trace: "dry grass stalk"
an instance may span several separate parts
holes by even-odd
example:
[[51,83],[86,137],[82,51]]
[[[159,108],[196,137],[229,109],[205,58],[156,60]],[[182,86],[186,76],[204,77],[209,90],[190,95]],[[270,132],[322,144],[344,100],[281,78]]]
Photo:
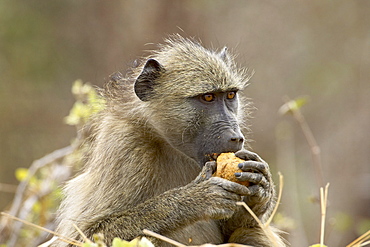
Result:
[[159,234],[146,229],[143,230],[144,234],[151,236],[163,241],[171,244],[178,247],[187,247],[187,246],[174,240]]
[[300,109],[301,106],[297,103],[299,99],[294,100],[290,100],[286,95],[284,98],[285,104],[279,108],[279,113],[283,115],[287,113],[291,113],[300,126],[303,133],[310,148],[312,159],[312,161],[315,173],[318,186],[320,188],[324,186],[324,181],[322,167],[321,154],[321,150],[305,118]]
[[12,193],[16,193],[17,189],[17,186],[15,185],[10,184],[0,183],[0,190],[1,192]]
[[348,245],[345,247],[357,247],[364,246],[368,244],[370,244],[370,230],[369,230],[358,238],[356,239]]
[[280,172],[278,173],[279,177],[279,189],[277,201],[274,209],[270,217],[265,224],[266,226],[271,225],[269,224],[273,221],[272,220],[276,213],[279,206],[281,200],[282,194],[284,183],[283,175]]
[[329,182],[325,187],[325,192],[324,189],[322,187],[320,188],[321,214],[321,227],[320,242],[320,246],[324,246],[325,222],[326,213],[327,205],[327,201]]
[[[76,246],[82,246],[83,243],[75,240],[71,238],[66,237],[61,235],[56,232],[52,231],[48,229],[37,225],[27,221],[21,219],[11,215],[4,212],[1,212],[1,215],[17,221],[22,222],[22,223],[49,233],[53,234],[53,235],[58,237],[59,239],[60,240]],[[43,246],[42,244],[41,246]]]
[[86,235],[78,228],[76,224],[73,224],[73,226],[78,232],[82,237],[84,240],[84,242],[89,243],[89,244],[94,243],[89,239],[88,239]]
[[[254,246],[246,245],[239,244],[233,243],[228,243],[226,244],[221,244],[216,246],[219,247],[252,247]],[[204,245],[199,246],[201,247],[214,246],[216,245],[212,245],[206,244]]]
[[[272,214],[265,224],[262,223],[254,213],[247,205],[245,202],[237,202],[237,205],[245,206],[243,207],[249,212],[259,225],[265,234],[274,245],[276,247],[277,247],[281,246],[276,238],[275,234],[271,232],[268,227],[270,224],[275,214],[280,203],[283,189],[283,176],[280,172],[279,175],[279,191],[276,205],[272,213]],[[187,247],[187,245],[185,245],[174,240],[159,234],[146,229],[143,230],[144,234],[151,236],[166,242],[178,247]],[[227,243],[229,244],[225,244],[217,245],[207,244],[199,246],[200,247],[214,246],[223,247],[249,247],[246,245],[244,245],[232,243]]]
[[[282,192],[283,188],[283,176],[279,172],[279,192],[276,205],[271,216],[265,224],[263,224],[249,207],[243,202],[237,202],[238,205],[242,205],[252,216],[257,222],[266,235],[273,244],[277,247],[279,246],[275,238],[275,235],[270,232],[267,227],[269,226],[276,212],[281,199]],[[56,232],[50,230],[34,224],[18,218],[9,214],[2,212],[1,215],[11,218],[11,219],[19,221],[25,224],[47,232],[53,234],[55,237],[48,241],[38,246],[41,247],[46,247],[58,240],[66,242],[73,245],[82,247],[83,243],[67,237],[61,235]],[[189,247],[174,240],[169,238],[146,229],[143,229],[144,234],[151,236],[171,244],[178,247]],[[218,245],[216,246],[222,247],[249,247],[246,245],[231,243]],[[77,226],[74,223],[73,225],[83,238],[86,243],[92,243]],[[200,247],[215,246],[217,245],[208,244],[205,244]]]
[[276,205],[270,217],[266,222],[265,224],[261,222],[258,218],[245,202],[237,202],[238,205],[241,205],[249,212],[259,225],[268,239],[273,243],[273,246],[278,247],[282,245],[280,243],[279,245],[279,240],[277,239],[275,234],[268,228],[276,212],[280,202],[282,194],[283,186],[283,176],[280,172],[279,175],[279,191]]
[[10,210],[10,214],[13,215],[18,215],[23,199],[26,190],[29,183],[31,179],[36,173],[41,168],[46,166],[71,154],[75,151],[78,145],[72,145],[56,150],[49,154],[33,162],[28,170],[28,174],[26,178],[22,181],[20,183],[18,187]]
[[251,215],[256,221],[262,229],[265,229],[265,226],[254,213],[250,208],[245,202],[237,202],[237,205],[243,206]]
[[53,243],[59,240],[59,237],[54,236],[54,237],[46,242],[45,242],[41,244],[37,246],[39,247],[48,247]]
[[260,227],[263,231],[265,235],[270,241],[273,245],[273,247],[279,247],[282,245],[278,244],[278,240],[273,232],[267,227],[270,225],[266,224],[263,224],[249,207],[245,202],[237,202],[238,205],[242,205],[252,216],[257,222]]
[[[174,240],[159,234],[146,229],[143,230],[143,231],[146,235],[154,237],[163,241],[171,244],[178,247],[195,247],[197,246],[188,246],[178,242]],[[198,246],[197,247],[210,247],[214,246],[221,247],[252,247],[248,245],[237,244],[233,243],[228,243],[226,244],[216,245],[210,244],[206,244]]]

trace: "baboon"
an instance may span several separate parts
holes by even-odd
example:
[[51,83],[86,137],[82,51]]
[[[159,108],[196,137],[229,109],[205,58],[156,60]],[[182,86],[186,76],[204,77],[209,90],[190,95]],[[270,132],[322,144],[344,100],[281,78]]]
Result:
[[[260,246],[272,246],[271,242],[265,237],[257,223],[245,209],[235,204],[243,199],[263,222],[269,217],[275,204],[275,191],[268,165],[256,154],[244,149],[245,140],[240,127],[244,112],[238,92],[244,89],[249,79],[248,71],[238,68],[227,48],[217,51],[206,49],[196,40],[174,35],[166,39],[164,44],[144,59],[142,63],[124,77],[119,73],[112,76],[101,91],[107,106],[92,119],[93,133],[83,172],[68,182],[64,190],[65,197],[59,210],[57,233],[80,240],[80,235],[71,224],[75,223],[90,239],[94,233],[103,233],[106,243],[110,244],[114,237],[130,240],[144,235],[142,229],[148,229],[185,244],[198,245],[206,243],[218,244],[232,242]],[[236,174],[240,181],[248,181],[252,184],[248,187],[220,178],[211,176],[217,164],[209,159],[213,153],[236,152],[236,155],[246,161],[238,166],[244,171]],[[166,246],[164,242],[151,238],[155,246]],[[60,242],[55,246],[68,246]]]

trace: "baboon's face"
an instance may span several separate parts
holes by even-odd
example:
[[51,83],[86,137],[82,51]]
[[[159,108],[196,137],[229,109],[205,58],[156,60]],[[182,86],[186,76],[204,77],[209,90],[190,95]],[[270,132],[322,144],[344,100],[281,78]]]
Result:
[[193,124],[192,129],[184,132],[188,132],[190,145],[189,146],[194,148],[185,151],[189,152],[189,155],[195,157],[199,164],[203,165],[208,160],[210,155],[214,153],[235,152],[243,148],[244,138],[237,121],[238,101],[238,97],[236,89],[231,91],[206,93],[189,99],[189,102],[193,110]]
[[244,137],[240,130],[237,117],[239,101],[236,89],[224,92],[217,92],[207,93],[184,99],[180,98],[176,99],[162,101],[153,117],[153,123],[159,130],[169,144],[193,159],[202,167],[212,154],[216,153],[231,152],[235,152],[243,148]]
[[[135,82],[135,93],[146,105],[151,113],[149,120],[158,131],[163,138],[173,147],[195,160],[202,167],[212,154],[226,152],[235,152],[243,148],[244,137],[241,133],[237,118],[239,103],[237,92],[238,88],[232,84],[225,89],[225,81],[232,81],[232,78],[220,77],[211,78],[204,75],[216,74],[211,72],[207,73],[201,70],[191,71],[187,74],[185,70],[181,73],[180,83],[178,80],[178,71],[172,74],[154,59],[149,59],[144,67],[142,72]],[[208,92],[207,88],[216,88]],[[213,67],[208,70],[212,71]],[[192,77],[188,75],[192,73]]]

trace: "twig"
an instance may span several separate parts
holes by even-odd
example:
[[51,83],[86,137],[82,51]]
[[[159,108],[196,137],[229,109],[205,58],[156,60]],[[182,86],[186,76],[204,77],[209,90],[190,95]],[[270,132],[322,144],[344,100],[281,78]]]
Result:
[[370,230],[368,231],[356,239],[348,245],[345,247],[365,246],[361,244],[365,244],[369,242],[369,241],[365,243],[365,241],[369,240],[370,238]]
[[0,191],[3,192],[11,193],[15,193],[17,189],[17,186],[16,185],[8,184],[0,183]]
[[325,187],[325,192],[324,189],[322,187],[320,188],[321,208],[321,227],[320,242],[320,246],[324,246],[324,241],[325,225],[325,221],[327,205],[327,201],[329,182]]
[[48,247],[53,243],[58,240],[59,240],[59,237],[54,236],[54,237],[49,240],[48,241],[41,244],[36,247]]
[[18,212],[20,208],[23,198],[24,193],[30,180],[35,174],[39,169],[47,165],[72,153],[76,148],[76,146],[72,145],[56,150],[40,159],[34,161],[30,167],[28,171],[28,175],[25,180],[21,181],[19,185],[11,208],[9,212],[10,212],[11,215],[18,215]]
[[365,246],[369,244],[370,244],[370,241],[366,241],[368,242],[364,242],[360,244],[360,247]]
[[253,247],[249,245],[238,244],[234,243],[229,243],[216,245],[212,244],[205,244],[198,246],[188,246],[180,243],[174,240],[159,234],[146,229],[143,230],[144,234],[151,236],[166,242],[176,246],[179,247],[208,247],[212,246],[223,247]]
[[299,108],[294,100],[290,100],[287,96],[284,100],[285,100],[286,104],[282,106],[279,110],[284,109],[284,110],[280,112],[291,112],[293,116],[299,124],[306,139],[310,148],[311,152],[312,160],[316,176],[317,183],[319,187],[320,188],[324,186],[323,174],[322,173],[321,150],[317,143],[315,138],[311,130]]
[[277,242],[279,242],[276,238],[276,237],[271,231],[269,227],[269,225],[265,224],[262,223],[250,208],[245,202],[237,202],[237,205],[242,205],[252,216],[257,222],[263,232],[268,239],[269,239],[273,246],[277,247],[282,246]]
[[[40,169],[61,159],[70,154],[74,152],[78,145],[77,143],[66,147],[55,151],[33,162],[28,170],[28,174],[26,178],[22,181],[20,183],[17,189],[9,214],[10,215],[18,216],[21,219],[25,219],[27,215],[28,210],[20,210],[24,199],[24,195],[28,185],[31,179],[36,173]],[[17,239],[19,235],[19,232],[22,227],[21,221],[19,221],[10,226],[10,225],[3,221],[0,225],[0,233],[4,230],[6,226],[11,228],[11,235],[10,239],[8,243],[9,246],[15,246]],[[35,200],[39,197],[37,196],[28,199]]]
[[88,239],[86,235],[79,229],[81,228],[78,228],[76,224],[73,223],[73,226],[79,233],[83,238],[85,242],[90,243],[90,244],[93,243],[90,239]]
[[36,228],[52,234],[60,238],[60,240],[73,244],[77,246],[82,246],[83,243],[75,240],[71,238],[63,236],[62,235],[43,227],[37,225],[27,221],[21,219],[4,212],[1,212],[0,214],[3,216],[5,216],[17,221],[22,222],[22,223]]
[[244,207],[251,215],[256,221],[262,230],[266,229],[265,228],[265,226],[254,213],[250,208],[245,202],[236,202],[236,204]]
[[[218,247],[252,247],[254,246],[240,244],[232,243],[225,243],[227,244],[222,244],[216,246]],[[201,245],[202,247],[204,246],[206,247],[207,245],[207,244],[205,245]]]
[[279,191],[277,201],[273,211],[271,215],[265,224],[266,226],[270,225],[271,222],[276,213],[279,206],[281,200],[282,194],[284,183],[283,175],[280,172],[278,173],[279,177]]
[[176,246],[179,247],[187,247],[187,246],[183,244],[171,239],[159,234],[146,229],[143,230],[144,234],[151,236],[166,242]]

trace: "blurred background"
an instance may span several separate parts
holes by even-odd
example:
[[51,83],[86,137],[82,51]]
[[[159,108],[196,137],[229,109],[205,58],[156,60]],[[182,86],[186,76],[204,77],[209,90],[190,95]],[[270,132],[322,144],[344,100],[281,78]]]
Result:
[[8,211],[14,196],[14,190],[18,182],[14,175],[17,168],[30,166],[31,162],[57,149],[69,145],[76,135],[76,129],[64,123],[64,117],[68,115],[75,100],[71,92],[72,83],[78,79],[100,86],[115,71],[125,71],[137,59],[170,34],[179,33],[184,36],[199,38],[206,47],[217,48],[227,46],[238,55],[236,59],[240,65],[256,71],[249,87],[242,93],[254,103],[255,110],[250,125],[252,132],[250,146],[270,164],[275,180],[278,185],[278,170],[284,175],[285,187],[276,223],[288,232],[287,237],[293,246],[306,246],[319,242],[320,226],[320,205],[317,201],[319,191],[311,158],[309,146],[298,124],[291,115],[281,116],[277,112],[284,103],[284,97],[294,98],[305,96],[308,100],[301,110],[321,149],[324,183],[330,182],[326,229],[326,244],[330,246],[344,246],[370,228],[370,34],[370,1],[362,0],[261,1],[179,0],[96,1],[88,0],[41,1],[31,0],[26,1],[2,0],[0,4],[0,182],[0,211]]

